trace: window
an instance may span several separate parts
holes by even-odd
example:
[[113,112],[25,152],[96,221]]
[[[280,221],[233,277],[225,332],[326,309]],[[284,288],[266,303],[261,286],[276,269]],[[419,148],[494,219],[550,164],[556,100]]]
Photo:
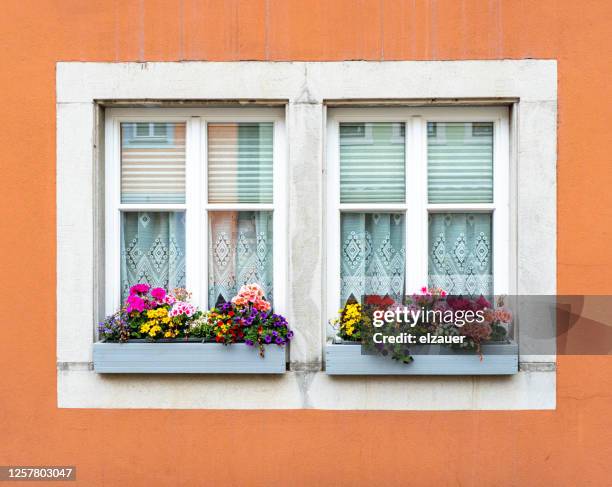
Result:
[[[372,109],[340,108],[328,110],[327,173],[327,262],[328,266],[327,307],[329,317],[350,299],[359,301],[367,294],[389,295],[395,299],[419,290],[422,286],[441,287],[451,294],[488,295],[508,293],[509,239],[508,197],[509,191],[509,145],[508,113],[506,108],[429,107]],[[356,134],[370,134],[359,139]]]
[[283,113],[280,109],[110,109],[107,114],[106,159],[106,309],[111,313],[128,294],[131,285],[142,281],[168,288],[185,287],[192,292],[194,302],[205,308],[230,299],[242,284],[256,282],[262,285],[268,297],[279,311],[283,308],[286,270],[286,252],[282,228],[286,227],[284,130]]
[[[340,296],[340,199],[329,199],[327,191],[339,191],[339,159],[338,128],[335,145],[332,136],[342,115],[344,122],[403,122],[406,133],[406,176],[414,179],[407,184],[406,206],[414,207],[413,180],[418,176],[420,188],[427,188],[425,167],[428,127],[422,120],[442,122],[493,122],[493,149],[494,153],[493,270],[494,289],[503,291],[504,272],[513,294],[556,294],[556,198],[557,64],[555,60],[523,60],[367,62],[149,63],[147,70],[137,63],[58,63],[56,90],[57,132],[57,370],[57,401],[60,408],[140,407],[151,408],[296,408],[307,398],[311,406],[329,409],[555,409],[555,356],[528,355],[528,346],[520,357],[521,363],[545,362],[536,366],[526,365],[516,380],[472,379],[457,381],[453,394],[448,394],[448,382],[436,377],[421,377],[417,382],[428,394],[404,394],[414,381],[407,377],[377,382],[378,395],[360,393],[370,380],[357,377],[349,381],[360,386],[334,390],[339,382],[314,371],[312,385],[299,382],[304,364],[312,371],[322,359],[321,325],[335,314]],[[232,100],[288,100],[286,109],[259,112],[250,121],[275,123],[275,132],[286,123],[293,150],[288,160],[283,147],[274,159],[274,198],[291,192],[290,261],[278,236],[288,233],[286,223],[278,229],[278,213],[287,209],[274,201],[274,274],[288,261],[292,291],[290,318],[299,331],[289,351],[291,369],[282,381],[290,385],[288,394],[260,394],[271,382],[265,378],[233,379],[240,382],[241,394],[226,394],[230,381],[150,378],[150,392],[141,394],[142,377],[101,381],[89,367],[94,337],[92,322],[103,317],[109,280],[98,275],[116,261],[115,282],[119,282],[119,260],[100,259],[98,248],[109,248],[101,237],[109,235],[108,226],[97,219],[106,207],[97,203],[109,194],[99,190],[98,181],[114,181],[111,215],[120,215],[119,131],[115,116],[132,123],[176,117],[186,124],[186,206],[191,209],[193,168],[204,170],[205,164],[191,165],[191,116],[200,117],[198,158],[206,159],[204,123],[249,121],[243,108],[232,114],[225,108],[215,115],[207,110],[113,110],[101,107],[96,100],[131,100],[136,96],[143,100]],[[336,110],[329,100],[348,99],[368,105],[374,100],[432,99],[449,96],[465,103],[473,97],[510,100],[512,127],[511,199],[501,182],[508,183],[507,112],[497,108],[434,107]],[[406,289],[421,286],[426,279],[428,222],[425,199],[421,197],[421,240],[406,239]],[[192,279],[190,217],[186,212],[186,281]],[[501,201],[511,201],[510,238],[502,234],[509,227],[496,224],[507,207]],[[114,159],[113,168],[99,168],[96,163],[100,146]],[[98,131],[95,121],[104,112],[105,144],[91,139]],[[333,312],[319,308],[319,275],[325,276],[323,297]],[[285,285],[274,276],[274,303],[278,308]],[[197,269],[207,283],[204,246]],[[335,234],[314,223],[333,218]],[[289,160],[295,176],[287,179],[282,172]],[[410,238],[412,213],[405,211],[406,230]],[[499,259],[509,239],[511,259]],[[409,166],[414,159],[422,161],[418,175]],[[414,129],[421,131],[419,146],[412,144]],[[325,193],[323,209],[318,202],[323,181]],[[274,137],[274,144],[285,144],[284,137]],[[305,85],[312,97],[304,103]],[[259,79],[262,83],[244,83],[244,79]],[[207,187],[200,173],[200,188]],[[413,259],[418,244],[420,259]],[[209,296],[205,285],[200,295]],[[337,286],[335,299],[328,298]],[[120,250],[119,236],[114,249]],[[319,149],[325,140],[325,153]]]
[[[138,147],[143,148],[153,148],[166,146],[174,144],[174,125],[170,123],[148,122],[140,122],[130,123],[128,122],[123,124],[121,128],[122,134],[122,148]],[[184,129],[182,133],[177,133],[177,137],[184,136]]]

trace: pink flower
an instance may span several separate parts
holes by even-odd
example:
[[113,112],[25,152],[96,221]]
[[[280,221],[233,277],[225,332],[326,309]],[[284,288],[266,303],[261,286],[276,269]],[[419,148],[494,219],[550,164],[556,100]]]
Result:
[[495,312],[491,309],[485,309],[483,313],[483,318],[484,318],[483,322],[489,324],[493,323],[495,320]]
[[440,293],[441,297],[446,297],[447,294],[446,291],[442,290]]
[[480,297],[475,301],[475,305],[474,306],[475,310],[480,310],[486,308],[490,308],[491,306],[490,302],[483,296],[481,294]]
[[502,323],[507,324],[511,323],[513,318],[513,315],[511,311],[506,308],[503,307],[495,309],[495,320]]
[[140,297],[133,294],[128,297],[126,302],[127,304],[127,308],[126,310],[128,313],[134,311],[142,312],[145,308],[145,301]]
[[271,306],[269,302],[262,299],[259,299],[255,301],[253,305],[257,310],[262,311],[266,311],[270,310]]
[[263,289],[257,284],[250,284],[245,286],[247,290],[247,292],[251,293],[259,297],[263,297],[264,295]]
[[148,292],[150,288],[150,285],[145,283],[138,283],[140,284],[133,285],[130,289],[130,293],[131,295],[138,294],[144,294]]
[[191,304],[186,302],[180,301],[176,301],[171,309],[168,314],[172,317],[183,315],[190,317],[196,312],[196,308]]
[[445,312],[451,309],[448,304],[444,301],[439,301],[434,304],[432,309],[435,311]]
[[460,296],[453,298],[449,298],[447,301],[448,305],[455,311],[460,310],[469,310],[472,308],[472,304],[469,299],[464,298]]
[[492,330],[491,326],[488,324],[467,323],[460,328],[460,333],[463,335],[473,339],[474,341],[479,342],[486,340],[491,336]]
[[167,304],[172,305],[176,302],[176,298],[172,295],[170,294],[166,294],[163,300],[164,304]]
[[427,293],[427,289],[428,291],[427,286],[426,288],[425,286],[421,288],[421,293]]
[[163,288],[159,287],[157,287],[151,290],[151,296],[157,300],[159,302],[163,302],[165,297],[166,297],[166,292]]
[[232,298],[231,302],[237,306],[251,306],[260,311],[267,311],[271,308],[271,304],[264,299],[264,291],[258,284],[246,284],[241,287],[237,295]]

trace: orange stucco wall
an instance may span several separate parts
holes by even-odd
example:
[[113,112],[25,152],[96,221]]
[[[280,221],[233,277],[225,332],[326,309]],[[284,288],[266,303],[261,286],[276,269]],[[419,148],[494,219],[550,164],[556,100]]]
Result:
[[609,0],[392,0],[226,0],[2,0],[0,7],[0,84],[2,189],[0,193],[0,297],[2,309],[0,347],[0,464],[76,464],[81,485],[335,485],[612,485],[610,462],[612,455],[612,360],[607,357],[561,357],[559,361],[557,410],[544,412],[372,412],[278,411],[62,410],[56,407],[55,337],[55,62],[62,60],[107,61],[170,60],[343,60],[554,58],[559,60],[558,193],[558,288],[561,293],[612,294],[612,205],[609,126],[612,113],[609,82],[612,56],[609,25],[612,9]]

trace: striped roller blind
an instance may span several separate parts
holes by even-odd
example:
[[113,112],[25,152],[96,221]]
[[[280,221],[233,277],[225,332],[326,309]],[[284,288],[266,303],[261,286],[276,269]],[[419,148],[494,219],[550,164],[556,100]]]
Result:
[[121,123],[121,203],[185,203],[185,123],[160,123]]
[[485,203],[493,201],[493,123],[437,123],[429,122],[428,127],[428,199],[430,203]]
[[405,136],[403,123],[380,123],[340,123],[340,198],[342,203],[405,203]]
[[273,123],[224,123],[224,124],[208,124],[208,199],[210,203],[272,203],[273,197]]

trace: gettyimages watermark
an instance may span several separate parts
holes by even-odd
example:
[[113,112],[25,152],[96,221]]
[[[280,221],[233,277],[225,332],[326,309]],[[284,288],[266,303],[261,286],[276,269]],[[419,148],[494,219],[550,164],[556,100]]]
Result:
[[414,355],[439,355],[463,353],[476,353],[482,356],[483,350],[492,350],[492,346],[518,344],[521,356],[587,355],[609,355],[612,351],[612,296],[578,295],[536,295],[472,296],[447,294],[443,290],[423,288],[422,292],[398,299],[387,296],[363,295],[360,301],[350,300],[340,312],[340,316],[334,323],[339,331],[337,340],[347,343],[361,344],[361,353],[387,355],[408,363]]

